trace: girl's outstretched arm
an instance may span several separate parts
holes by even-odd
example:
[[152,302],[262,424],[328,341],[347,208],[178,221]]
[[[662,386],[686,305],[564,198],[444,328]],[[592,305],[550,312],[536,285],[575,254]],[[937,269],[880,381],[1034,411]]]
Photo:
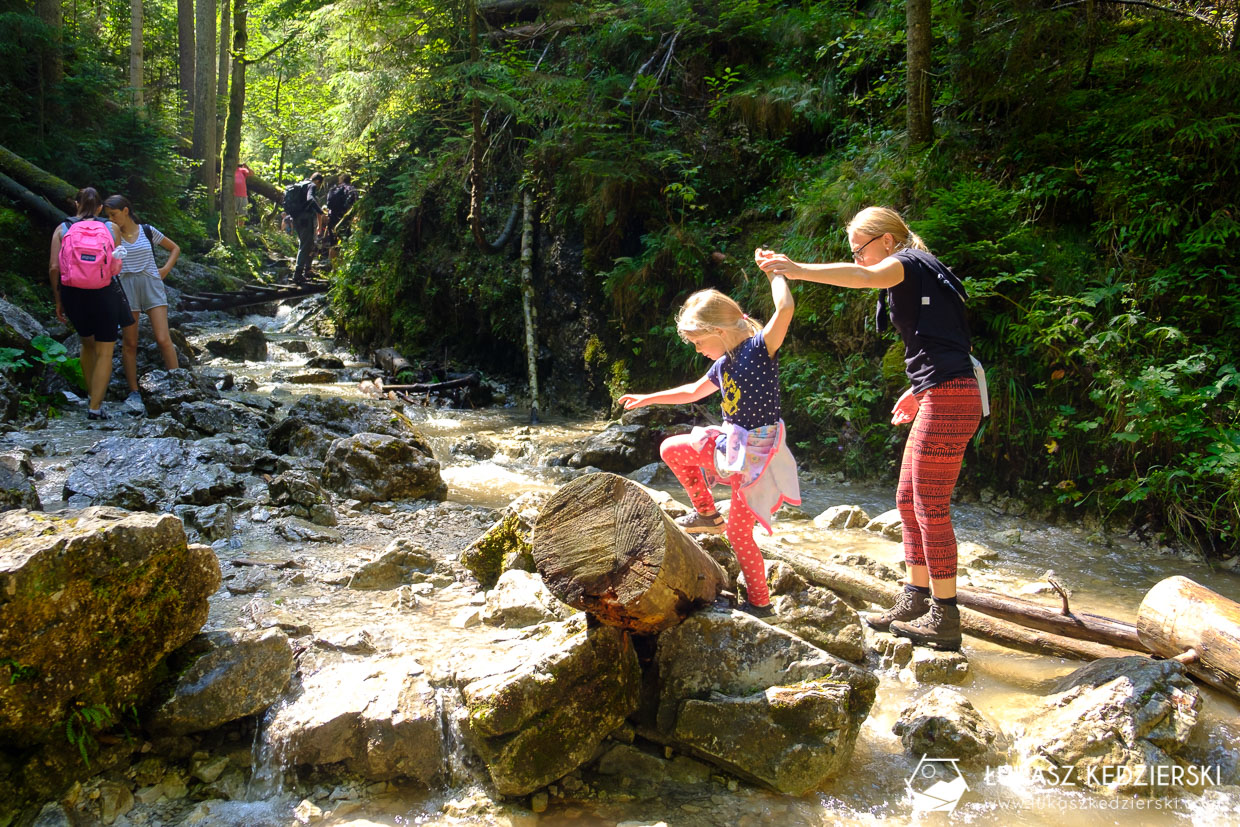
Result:
[[624,394],[616,400],[627,410],[638,408],[653,404],[666,404],[670,405],[690,403],[698,401],[710,395],[718,390],[707,374],[695,382],[673,388],[646,394]]
[[755,252],[755,259],[759,267],[769,275],[783,274],[788,278],[828,284],[848,288],[888,288],[900,284],[905,276],[902,262],[893,256],[888,256],[876,264],[869,266],[843,262],[833,263],[800,263],[792,261],[785,255],[761,248]]
[[765,327],[763,332],[768,354],[773,357],[784,341],[794,313],[794,301],[787,280],[783,275],[775,274],[768,274],[771,286],[775,312]]

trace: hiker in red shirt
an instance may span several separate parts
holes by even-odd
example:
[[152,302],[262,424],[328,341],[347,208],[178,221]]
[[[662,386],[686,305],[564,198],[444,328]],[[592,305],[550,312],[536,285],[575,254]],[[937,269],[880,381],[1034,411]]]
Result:
[[247,179],[253,172],[243,163],[239,163],[236,168],[234,179],[234,193],[236,208],[236,218],[239,224],[243,224],[248,206],[248,198]]

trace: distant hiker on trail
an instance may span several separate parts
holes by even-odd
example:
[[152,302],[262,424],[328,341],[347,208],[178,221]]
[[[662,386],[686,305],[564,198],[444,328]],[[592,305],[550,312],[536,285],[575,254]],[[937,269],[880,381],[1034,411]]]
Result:
[[248,209],[248,197],[247,178],[253,173],[245,163],[239,163],[236,168],[234,179],[235,212],[238,223],[243,223]]
[[118,249],[120,238],[118,228],[98,217],[102,207],[99,192],[88,186],[77,193],[77,215],[57,226],[50,241],[49,280],[54,297],[56,317],[62,322],[70,321],[81,339],[81,364],[89,396],[87,420],[103,420],[108,418],[101,408],[111,375],[113,353],[119,327],[131,327],[135,322],[123,290],[114,277],[119,271],[124,251]]
[[[755,522],[770,531],[770,521],[782,503],[800,504],[796,465],[786,445],[781,409],[777,352],[785,338],[795,307],[785,277],[768,275],[776,311],[765,327],[745,314],[735,301],[714,289],[702,290],[690,295],[676,316],[679,337],[713,362],[706,374],[692,383],[648,394],[625,394],[617,400],[628,410],[652,404],[682,404],[698,401],[720,390],[722,398],[723,429],[695,427],[690,434],[669,437],[660,446],[660,455],[685,488],[696,511],[675,521],[688,533],[727,534],[744,576],[748,596],[740,609],[760,618],[772,615],[763,556],[753,538]],[[732,496],[726,523],[718,511],[710,488],[717,482],[730,485]]]
[[767,273],[843,287],[880,289],[877,320],[880,332],[890,319],[903,340],[906,372],[912,387],[901,396],[893,410],[892,424],[914,423],[904,450],[896,499],[903,527],[903,547],[910,581],[887,612],[864,617],[868,625],[938,649],[958,649],[961,644],[961,621],[956,601],[957,545],[950,514],[950,498],[958,478],[966,446],[978,428],[985,404],[970,354],[970,336],[965,317],[965,289],[955,275],[931,253],[895,210],[872,206],[855,215],[846,231],[853,255],[852,263],[801,264],[768,249],[754,252],[759,266]]
[[[129,201],[121,195],[112,195],[103,203],[109,218],[119,231],[120,245],[126,250],[119,278],[135,323],[139,320],[140,312],[146,312],[166,369],[172,370],[178,367],[177,351],[170,338],[168,320],[168,299],[164,281],[178,260],[180,252],[179,246],[149,224],[138,224]],[[134,323],[122,332],[122,363],[129,392],[124,404],[130,413],[144,414],[145,408],[138,385],[137,360],[139,325]],[[162,268],[157,265],[154,254],[156,244],[170,252]]]
[[285,189],[283,203],[284,210],[293,218],[294,228],[299,240],[299,247],[294,272],[294,282],[298,284],[304,283],[309,277],[319,222],[323,211],[316,198],[317,192],[322,186],[324,178],[321,172],[315,172],[309,179],[291,185]]
[[343,223],[346,216],[358,198],[358,190],[352,185],[350,175],[346,173],[341,175],[337,184],[329,190],[326,199],[327,214],[326,239],[328,245],[329,263],[333,264],[338,255],[340,239],[349,235],[349,223]]

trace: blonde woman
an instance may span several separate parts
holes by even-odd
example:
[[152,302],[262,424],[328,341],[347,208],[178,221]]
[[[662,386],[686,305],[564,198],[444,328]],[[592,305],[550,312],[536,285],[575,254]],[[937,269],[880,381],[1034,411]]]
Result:
[[976,432],[982,413],[982,402],[970,355],[970,336],[965,317],[966,290],[953,273],[931,253],[895,210],[874,206],[857,213],[846,229],[854,262],[806,264],[768,250],[756,251],[757,264],[768,274],[850,288],[879,288],[878,327],[884,329],[889,318],[903,340],[906,372],[912,387],[901,396],[893,411],[893,424],[914,423],[903,454],[896,502],[902,518],[904,551],[910,581],[889,611],[865,617],[868,625],[938,649],[958,649],[961,644],[960,618],[956,601],[957,545],[950,514],[950,499],[958,478],[966,446]]
[[[795,306],[785,278],[769,275],[776,312],[764,327],[750,317],[730,298],[715,290],[701,290],[690,296],[676,316],[680,337],[713,363],[705,375],[693,383],[648,394],[626,394],[618,400],[628,410],[652,404],[682,404],[698,401],[721,391],[724,428],[695,428],[692,433],[669,438],[661,444],[660,454],[686,490],[696,511],[675,521],[689,533],[726,533],[744,576],[748,596],[741,609],[760,618],[772,615],[763,557],[753,538],[754,525],[760,522],[769,533],[772,516],[782,503],[800,504],[795,464],[787,448],[781,415],[777,352],[785,338]],[[733,493],[726,523],[717,508],[709,487],[716,482],[728,484]]]

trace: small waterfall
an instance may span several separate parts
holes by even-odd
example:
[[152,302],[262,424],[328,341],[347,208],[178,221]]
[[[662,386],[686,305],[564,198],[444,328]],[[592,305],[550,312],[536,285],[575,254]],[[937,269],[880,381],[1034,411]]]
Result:
[[246,792],[246,799],[251,802],[266,801],[283,798],[286,792],[287,756],[287,741],[273,725],[280,713],[291,701],[286,696],[268,708],[255,732],[252,750],[252,769]]
[[458,718],[462,711],[458,689],[440,687],[435,690],[435,701],[441,724],[442,739],[443,776],[445,785],[452,788],[464,787],[476,784],[479,780],[475,771],[469,767],[464,757],[467,751],[464,746]]

